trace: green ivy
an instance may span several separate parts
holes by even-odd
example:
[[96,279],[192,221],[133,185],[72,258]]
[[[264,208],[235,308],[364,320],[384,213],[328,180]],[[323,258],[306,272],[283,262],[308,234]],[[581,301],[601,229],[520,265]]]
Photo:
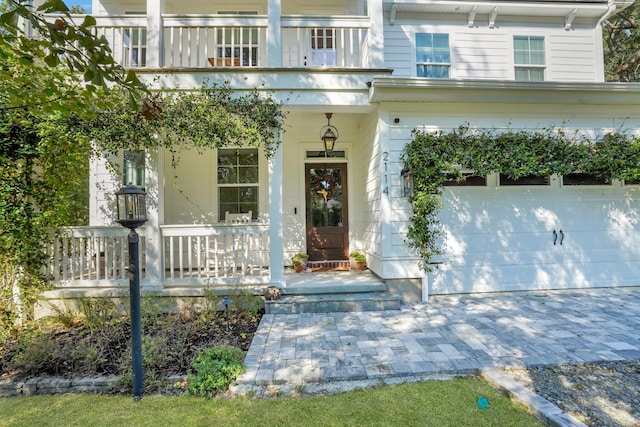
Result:
[[417,250],[422,260],[422,267],[430,271],[430,260],[441,252],[438,242],[440,235],[440,225],[437,215],[441,207],[440,197],[444,180],[451,179],[464,180],[461,169],[472,169],[476,175],[483,176],[495,173],[502,173],[513,179],[534,175],[539,176],[564,175],[574,172],[590,174],[607,181],[616,180],[640,180],[640,139],[621,132],[608,133],[593,140],[576,132],[569,134],[565,128],[552,128],[533,131],[519,130],[472,129],[466,124],[448,132],[440,131],[413,130],[412,140],[404,149],[402,156],[414,179],[414,193],[411,198],[412,210],[407,236],[407,245]]
[[132,111],[126,108],[126,98],[122,97],[120,104],[112,108],[96,110],[94,119],[86,120],[84,127],[87,133],[93,137],[100,149],[111,154],[117,154],[119,150],[161,147],[168,149],[177,160],[181,151],[192,149],[200,150],[218,148],[229,146],[252,146],[264,149],[266,156],[271,158],[280,143],[280,135],[285,114],[282,109],[282,104],[268,93],[257,88],[243,94],[237,94],[227,85],[206,85],[191,91],[175,91],[159,94],[149,99],[141,111]]

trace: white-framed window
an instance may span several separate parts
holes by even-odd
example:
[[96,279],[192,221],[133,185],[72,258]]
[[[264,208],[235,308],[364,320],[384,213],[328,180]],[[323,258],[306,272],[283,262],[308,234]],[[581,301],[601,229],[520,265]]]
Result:
[[229,148],[218,150],[217,173],[218,195],[218,215],[220,221],[225,221],[226,212],[233,214],[252,212],[252,219],[257,219],[259,211],[259,159],[258,150],[254,148]]
[[123,155],[123,184],[128,185],[134,185],[143,188],[145,187],[145,153],[142,149],[138,151],[125,151]]
[[545,45],[543,36],[514,36],[514,55],[515,77],[515,81],[544,81],[545,67]]
[[449,78],[451,64],[449,44],[449,35],[440,33],[416,33],[416,65],[417,77],[442,78]]

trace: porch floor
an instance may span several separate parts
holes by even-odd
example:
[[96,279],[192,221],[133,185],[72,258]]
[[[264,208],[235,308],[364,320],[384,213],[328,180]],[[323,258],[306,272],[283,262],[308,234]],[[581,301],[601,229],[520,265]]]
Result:
[[302,294],[335,293],[372,292],[387,290],[386,284],[376,275],[368,270],[363,271],[336,271],[300,272],[302,273],[288,272],[285,273],[286,286],[282,290],[282,294]]

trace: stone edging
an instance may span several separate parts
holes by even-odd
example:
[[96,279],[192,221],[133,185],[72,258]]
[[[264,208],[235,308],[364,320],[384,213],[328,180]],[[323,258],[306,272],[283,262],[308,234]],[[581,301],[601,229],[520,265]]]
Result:
[[[53,378],[35,378],[24,381],[10,382],[0,382],[0,397],[44,395],[49,394],[80,393],[111,393],[117,391],[119,387],[119,377],[115,376],[105,377],[88,377],[77,379]],[[560,408],[529,390],[524,386],[509,377],[496,368],[482,368],[480,373],[488,382],[498,389],[504,392],[511,398],[527,407],[528,411],[546,425],[556,427],[586,427],[586,425],[568,414],[563,412]],[[231,395],[244,395],[250,390],[263,397],[282,394],[287,395],[294,395],[300,392],[314,394],[331,394],[357,388],[380,385],[380,381],[371,381],[341,382],[318,384],[308,384],[296,386],[286,386],[258,387],[248,385],[238,386],[231,386]],[[385,384],[404,382],[425,381],[425,377],[402,377],[400,378],[386,378],[381,382]],[[185,376],[176,375],[168,378],[169,383],[186,380]],[[445,379],[453,376],[438,376],[429,379]]]
[[116,391],[118,387],[119,377],[115,376],[110,376],[106,377],[88,377],[76,379],[57,378],[45,377],[28,379],[24,381],[8,382],[0,382],[0,397],[41,395],[52,394],[77,393],[107,393]]
[[558,427],[588,427],[570,414],[563,412],[561,408],[529,390],[528,388],[512,379],[496,368],[483,368],[480,372],[483,378],[496,388],[506,393],[511,399],[524,405],[530,413],[547,426]]
[[[128,387],[120,385],[120,377],[116,376],[106,376],[104,377],[88,377],[73,379],[45,377],[34,378],[22,381],[18,381],[12,382],[8,381],[0,382],[0,397],[25,396],[58,394],[73,393],[124,393],[128,392]],[[181,383],[186,381],[186,375],[174,375],[167,378],[167,384]]]

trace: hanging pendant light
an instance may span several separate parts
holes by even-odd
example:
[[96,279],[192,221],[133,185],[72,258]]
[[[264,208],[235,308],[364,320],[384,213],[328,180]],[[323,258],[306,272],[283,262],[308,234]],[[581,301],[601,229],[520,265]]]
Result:
[[326,154],[327,153],[331,153],[334,149],[336,140],[338,139],[338,131],[335,127],[330,124],[330,120],[332,116],[332,113],[325,113],[328,121],[327,125],[323,126],[320,131],[321,139],[323,141]]

